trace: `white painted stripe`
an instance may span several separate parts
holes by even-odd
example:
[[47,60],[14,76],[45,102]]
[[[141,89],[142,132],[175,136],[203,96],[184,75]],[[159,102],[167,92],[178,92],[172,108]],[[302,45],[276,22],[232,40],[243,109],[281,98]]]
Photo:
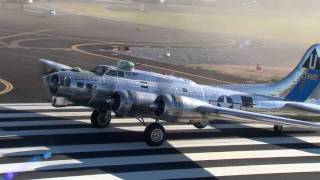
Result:
[[32,113],[1,113],[0,115],[0,119],[3,118],[16,118],[33,117],[46,117],[51,116],[60,117],[77,116],[90,116],[91,114],[91,112],[48,112],[34,113],[30,112]]
[[[113,128],[113,127],[103,129],[87,128],[76,128],[56,129],[36,130],[31,130],[11,131],[0,131],[0,137],[9,137],[26,136],[47,135],[70,134],[74,134],[95,133],[105,133],[116,132],[137,131],[144,131],[145,127],[141,126],[131,126],[129,127],[117,127]],[[186,130],[195,129],[193,126],[189,125],[173,125],[171,126],[166,126],[164,127],[168,130]]]
[[90,120],[86,119],[77,119],[73,120],[50,120],[32,121],[22,121],[4,122],[0,122],[0,128],[9,127],[19,127],[36,126],[40,126],[57,125],[76,125],[85,124],[89,124],[91,123]]
[[[199,153],[172,154],[160,155],[133,156],[119,157],[92,158],[60,160],[50,161],[30,162],[22,163],[0,164],[0,173],[15,172],[20,172],[40,170],[47,170],[66,169],[88,167],[106,166],[127,165],[141,164],[160,163],[177,162],[192,161],[217,160],[240,159],[265,158],[290,157],[312,157],[319,156],[320,149],[315,148],[313,149],[306,149],[296,150],[292,149],[276,150],[268,150],[246,151],[215,152]],[[317,166],[317,171],[320,171],[320,166]]]
[[51,106],[51,103],[0,103],[0,106]]
[[[0,128],[9,127],[23,127],[42,126],[46,126],[53,125],[51,126],[58,125],[76,125],[87,124],[91,124],[91,120],[85,119],[71,119],[69,120],[50,120],[30,121],[24,121],[4,122],[0,122]],[[257,124],[249,123],[243,124],[221,124],[209,126],[203,129],[234,129],[253,128],[270,128],[274,127],[271,125]],[[113,120],[113,123],[116,123],[109,126],[116,128],[118,127],[115,125],[118,124],[133,123],[135,123],[135,125],[141,125],[136,119],[132,119],[128,118],[129,119],[117,119]],[[149,123],[154,122],[154,120],[147,120],[144,122]],[[167,126],[174,126],[172,125],[179,126],[174,124],[166,125]],[[186,126],[190,126],[192,125],[188,125]],[[183,125],[178,125],[181,126]],[[197,128],[192,128],[195,129]]]
[[84,152],[109,151],[131,150],[146,149],[173,148],[172,147],[177,149],[181,148],[190,147],[211,147],[226,146],[253,145],[276,144],[281,144],[308,143],[320,143],[320,140],[318,136],[313,136],[309,137],[283,137],[261,138],[254,138],[250,139],[246,138],[226,138],[218,139],[214,138],[204,139],[177,140],[170,140],[166,142],[160,147],[151,147],[147,145],[143,142],[131,143],[120,143],[98,144],[69,145],[52,146],[44,147],[46,146],[29,147],[7,148],[0,149],[0,157],[8,156],[27,155],[37,155],[43,151],[43,153],[49,151],[53,154],[71,153]]
[[150,180],[157,179],[163,179],[164,177],[167,179],[189,178],[206,177],[221,177],[228,176],[251,175],[273,174],[286,173],[297,173],[316,172],[320,172],[320,163],[299,163],[295,164],[283,164],[261,165],[235,166],[225,167],[219,167],[199,168],[189,169],[167,170],[150,171],[130,172],[126,173],[102,174],[76,176],[53,178],[46,178],[46,180],[56,179],[63,180],[84,180],[89,179],[102,180],[106,179],[110,180],[117,179],[115,180],[124,179],[146,179]]
[[[92,122],[90,121],[88,116],[88,118],[83,119],[79,119],[61,120],[46,120],[28,121],[20,121],[4,122],[0,122],[0,128],[3,127],[16,127],[35,126],[53,125],[57,125],[84,124],[89,124]],[[136,125],[141,125],[136,119],[132,118],[124,118],[120,119],[112,119],[112,123],[122,124],[125,123],[136,123]],[[154,120],[150,119],[145,119],[145,122],[154,122]],[[110,125],[113,126],[113,124]],[[164,121],[159,121],[162,122]]]
[[[0,131],[0,137],[7,137],[28,136],[47,135],[70,134],[74,134],[95,133],[108,133],[115,132],[136,131],[144,131],[145,127],[143,126],[123,126],[119,127],[111,127],[103,129],[87,128],[71,128],[61,129],[29,130],[5,131]],[[180,130],[198,130],[192,125],[165,125],[164,127],[167,131]],[[249,128],[247,126],[228,124],[219,124],[221,125],[217,125],[217,128],[209,126],[203,129],[212,130],[223,129],[244,128]],[[260,128],[264,128],[273,127],[270,125],[253,124],[253,125],[249,127]],[[198,131],[201,132],[201,130]]]
[[89,110],[90,108],[80,106],[76,106],[64,107],[58,108],[50,106],[1,106],[0,104],[0,110],[55,110],[64,109],[68,110],[81,109],[81,110],[83,109],[87,109]]

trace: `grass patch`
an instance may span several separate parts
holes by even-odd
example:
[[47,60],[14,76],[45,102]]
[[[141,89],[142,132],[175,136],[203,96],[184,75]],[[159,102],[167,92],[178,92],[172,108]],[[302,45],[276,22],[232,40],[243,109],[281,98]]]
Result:
[[[184,66],[189,67],[197,70],[201,70],[201,69],[209,71],[215,73],[223,74],[243,79],[252,82],[262,83],[266,83],[275,82],[281,79],[290,72],[292,68],[290,67],[270,67],[266,66],[261,69],[263,70],[256,70],[256,67],[253,65],[220,65],[214,64],[216,65],[204,64],[189,64]],[[229,70],[232,69],[232,71]]]
[[[285,15],[275,11],[258,10],[232,9],[224,9],[212,8],[211,13],[209,8],[195,8],[194,13],[190,12],[186,13],[152,12],[128,11],[112,11],[96,4],[90,3],[70,2],[66,3],[60,2],[55,3],[57,7],[73,12],[81,13],[90,16],[111,19],[119,21],[134,23],[185,30],[197,32],[213,33],[227,33],[236,34],[242,36],[272,40],[283,42],[290,42],[311,44],[320,40],[320,26],[318,22],[319,14],[306,12],[295,16],[293,15]],[[210,13],[198,13],[202,11],[209,11]]]

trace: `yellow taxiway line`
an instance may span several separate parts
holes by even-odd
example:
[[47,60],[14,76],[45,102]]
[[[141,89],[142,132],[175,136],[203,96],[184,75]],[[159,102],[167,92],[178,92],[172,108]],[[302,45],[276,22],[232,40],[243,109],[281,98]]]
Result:
[[[165,68],[152,65],[146,64],[141,64],[141,66],[149,67],[167,71],[168,70],[172,72],[182,74],[187,75],[204,79],[206,79],[215,81],[228,84],[232,84],[232,82],[230,82],[213,78],[204,76],[191,73],[175,70],[169,68]],[[77,44],[72,46],[71,49],[78,52],[94,56],[110,59],[116,61],[125,60],[123,59],[117,58],[109,56],[93,53],[81,49],[78,47],[83,46],[96,45],[111,44],[109,43],[85,43],[83,44]]]
[[0,83],[4,84],[5,88],[1,91],[0,90],[0,95],[6,94],[7,93],[11,91],[12,89],[13,91],[13,85],[10,83],[2,79],[0,79]]

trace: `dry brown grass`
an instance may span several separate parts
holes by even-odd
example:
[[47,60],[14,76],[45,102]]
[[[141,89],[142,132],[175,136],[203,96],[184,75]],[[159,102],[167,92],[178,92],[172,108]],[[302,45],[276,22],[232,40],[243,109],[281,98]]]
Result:
[[[52,6],[71,12],[96,17],[111,19],[119,21],[157,26],[159,27],[172,28],[197,32],[214,33],[227,33],[234,34],[246,37],[250,37],[275,41],[280,42],[284,42],[310,44],[315,43],[319,41],[319,32],[320,26],[318,22],[320,15],[319,11],[306,11],[302,13],[296,9],[288,12],[264,10],[263,8],[257,9],[233,9],[217,8],[211,9],[212,13],[194,13],[190,12],[182,13],[156,12],[151,11],[147,13],[138,11],[119,11],[109,10],[104,8],[98,4],[85,2],[67,1],[59,1],[57,2],[52,2]],[[208,8],[204,7],[197,7],[195,11],[208,11]]]
[[223,74],[239,77],[245,79],[249,81],[260,82],[271,82],[279,80],[289,73],[293,68],[294,67],[281,67],[261,66],[262,70],[256,70],[256,66],[254,65],[188,65],[188,67],[205,69],[208,70],[217,72]]

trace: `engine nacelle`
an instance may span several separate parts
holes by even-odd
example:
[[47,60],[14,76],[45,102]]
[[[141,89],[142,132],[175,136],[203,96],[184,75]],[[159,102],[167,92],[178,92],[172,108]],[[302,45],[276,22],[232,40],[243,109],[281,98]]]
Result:
[[133,104],[133,99],[131,96],[131,94],[126,91],[118,91],[114,93],[111,98],[112,98],[112,105],[111,107],[114,113],[118,114],[120,116],[126,116],[130,111]]
[[183,96],[159,95],[154,102],[154,115],[156,118],[170,122],[178,122],[176,121],[191,123],[203,121],[207,119],[208,119],[208,114],[199,112],[197,110],[198,107],[202,105],[206,105],[206,103],[202,101],[195,99]]
[[50,93],[54,95],[57,95],[59,89],[60,83],[60,78],[58,74],[54,74],[49,76],[48,75],[47,80],[48,88]]
[[142,115],[145,117],[151,117],[152,114],[153,116],[153,110],[150,106],[152,105],[155,100],[157,96],[156,94],[140,92],[120,91],[118,91],[113,94],[111,98],[112,100],[112,108],[113,112],[117,114],[119,116],[133,116]]

